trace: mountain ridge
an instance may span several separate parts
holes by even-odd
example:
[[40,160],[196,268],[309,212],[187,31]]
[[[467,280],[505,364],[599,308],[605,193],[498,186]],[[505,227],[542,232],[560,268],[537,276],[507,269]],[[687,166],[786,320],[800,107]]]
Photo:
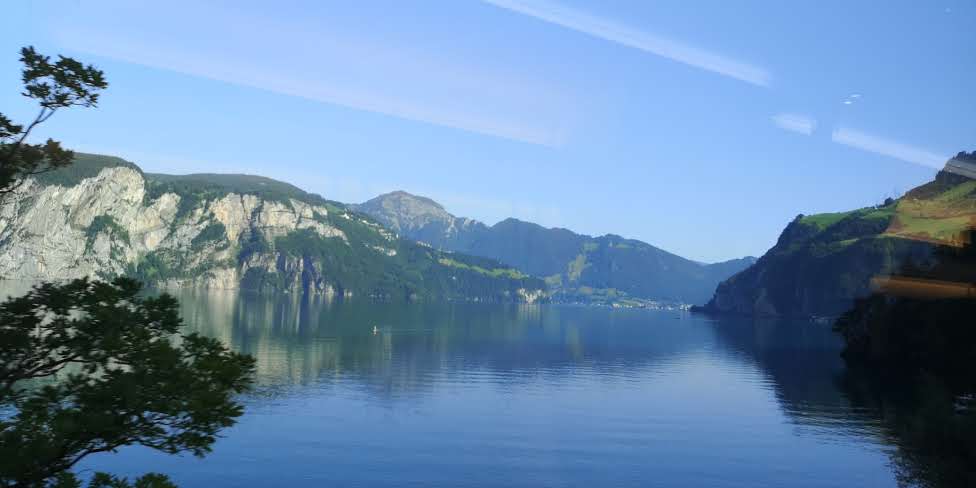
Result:
[[400,238],[370,217],[289,184],[256,175],[217,174],[165,175],[143,172],[137,165],[119,158],[79,153],[74,165],[30,179],[0,205],[0,279],[59,280],[85,276],[108,277],[127,274],[156,285],[305,292],[339,296],[362,295],[384,298],[471,300],[484,301],[536,301],[545,298],[545,283],[489,259],[437,251]]
[[384,194],[352,207],[375,218],[383,224],[407,237],[437,248],[495,259],[531,275],[543,277],[562,300],[604,303],[630,303],[645,301],[657,301],[673,303],[702,303],[709,298],[719,282],[751,264],[755,258],[747,257],[710,264],[700,263],[663,250],[641,241],[611,234],[593,237],[559,227],[548,228],[538,224],[510,217],[489,226],[477,220],[452,215],[440,204],[429,198],[399,190]]
[[798,216],[786,226],[774,246],[753,265],[719,284],[713,298],[699,310],[710,313],[758,316],[837,316],[850,308],[856,299],[868,296],[873,288],[872,280],[896,273],[905,265],[926,267],[933,263],[933,254],[939,245],[959,246],[966,232],[976,225],[976,179],[976,153],[963,152],[948,161],[932,180],[880,205],[844,212]]

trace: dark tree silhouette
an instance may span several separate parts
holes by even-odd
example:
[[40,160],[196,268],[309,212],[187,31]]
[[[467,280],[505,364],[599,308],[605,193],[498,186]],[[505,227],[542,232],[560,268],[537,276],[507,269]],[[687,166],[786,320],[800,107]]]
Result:
[[[62,284],[40,284],[27,295],[0,303],[0,487],[81,487],[81,482],[70,470],[80,461],[93,453],[110,452],[127,445],[142,445],[168,453],[188,452],[200,457],[209,452],[220,430],[233,424],[243,411],[235,396],[250,387],[254,369],[254,359],[228,350],[219,341],[194,334],[182,334],[177,300],[168,295],[145,297],[137,280],[119,278],[109,283],[84,279]],[[26,141],[31,132],[60,109],[76,106],[91,107],[97,103],[98,91],[108,86],[101,71],[63,56],[56,63],[29,47],[22,50],[24,96],[38,101],[41,111],[26,127],[15,124],[0,113],[0,202],[30,176],[69,165],[75,155],[52,140],[36,145]],[[174,485],[163,475],[151,473],[130,481],[98,472],[87,483],[88,488],[170,488]]]
[[0,196],[13,191],[24,182],[26,177],[69,165],[74,157],[73,152],[62,148],[59,142],[49,139],[42,144],[31,144],[26,141],[33,130],[46,121],[58,110],[77,106],[84,107],[96,106],[100,91],[108,86],[103,73],[90,65],[85,65],[71,58],[61,56],[53,64],[50,57],[39,54],[31,46],[21,49],[23,95],[38,102],[39,110],[34,119],[25,126],[14,123],[0,112]]
[[11,299],[0,305],[0,404],[17,412],[0,421],[0,486],[42,486],[51,479],[71,480],[70,468],[90,454],[115,450],[125,445],[139,444],[170,453],[189,452],[200,457],[208,452],[220,429],[230,426],[243,410],[233,397],[248,388],[254,363],[251,357],[229,351],[217,340],[193,334],[181,334],[177,300],[170,296],[141,297],[139,283],[123,277],[108,283],[80,279],[62,285],[42,284],[25,296]]

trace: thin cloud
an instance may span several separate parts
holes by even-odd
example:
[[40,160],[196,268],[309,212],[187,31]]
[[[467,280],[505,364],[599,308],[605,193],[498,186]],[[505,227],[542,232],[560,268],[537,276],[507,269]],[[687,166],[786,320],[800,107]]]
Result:
[[851,105],[857,102],[858,102],[862,95],[858,93],[854,93],[845,98],[842,102],[845,105]]
[[481,0],[488,4],[593,36],[599,38],[650,53],[678,62],[762,87],[769,86],[771,75],[765,69],[673,40],[657,36],[573,9],[547,1],[529,2],[518,0]]
[[862,132],[854,129],[839,127],[833,131],[831,138],[833,142],[912,163],[932,168],[941,169],[949,157],[923,149]]
[[[283,21],[230,7],[222,9],[189,3],[142,4],[140,9],[122,2],[108,7],[98,3],[92,12],[84,10],[54,31],[62,43],[73,50],[146,66],[390,116],[479,134],[554,148],[564,145],[572,119],[570,97],[547,81],[526,79],[519,73],[487,70],[458,57],[446,58],[400,43],[378,41],[353,29],[331,28],[317,24],[329,19]],[[179,31],[169,32],[161,26],[172,26]]]
[[801,115],[785,113],[775,115],[771,118],[774,124],[782,129],[809,136],[812,134],[816,127],[816,121],[812,118]]

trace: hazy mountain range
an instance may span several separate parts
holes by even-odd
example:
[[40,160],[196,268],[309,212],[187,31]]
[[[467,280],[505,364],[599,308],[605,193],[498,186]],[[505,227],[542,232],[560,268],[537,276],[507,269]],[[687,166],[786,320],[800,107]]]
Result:
[[73,166],[33,178],[0,205],[0,279],[48,280],[128,274],[158,285],[305,291],[329,295],[366,295],[371,297],[495,301],[556,301],[632,305],[654,302],[707,303],[703,310],[720,313],[791,316],[836,315],[848,309],[854,299],[870,293],[873,279],[894,273],[906,266],[925,266],[936,247],[955,246],[976,221],[976,155],[959,153],[933,181],[880,205],[848,212],[799,216],[787,225],[775,246],[759,259],[745,258],[714,264],[701,264],[636,240],[610,234],[594,237],[511,218],[491,225],[453,215],[431,199],[400,192],[389,193],[355,206],[334,202],[282,182],[258,176],[202,174],[180,176],[143,173],[136,165],[114,157],[79,154]]
[[550,228],[512,218],[506,219],[491,226],[472,219],[454,216],[432,199],[398,191],[379,196],[353,208],[371,216],[390,229],[408,238],[428,244],[434,248],[490,258],[513,266],[527,274],[544,278],[558,300],[590,302],[620,302],[648,300],[687,303],[704,303],[713,293],[717,284],[751,265],[756,260],[750,257],[713,264],[702,264],[662,250],[647,243],[610,234],[594,237],[578,234],[566,229]]
[[649,244],[612,235],[592,237],[509,218],[490,227],[475,220],[455,217],[433,200],[400,192],[383,195],[358,206],[327,200],[286,183],[258,176],[225,174],[170,175],[145,173],[134,164],[115,157],[79,154],[73,166],[36,177],[0,205],[0,279],[55,280],[86,276],[131,275],[162,286],[193,286],[271,290],[304,290],[321,294],[503,301],[553,300],[604,304],[703,303],[721,281],[752,264],[753,258],[704,265],[657,248]]

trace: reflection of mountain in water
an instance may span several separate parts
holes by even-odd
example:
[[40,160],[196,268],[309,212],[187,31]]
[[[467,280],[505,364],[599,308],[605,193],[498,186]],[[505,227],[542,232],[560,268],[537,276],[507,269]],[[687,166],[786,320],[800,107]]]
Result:
[[905,486],[943,487],[972,486],[976,479],[972,457],[973,435],[976,430],[966,409],[973,407],[960,401],[939,377],[885,376],[861,368],[849,369],[838,354],[842,341],[827,326],[809,323],[739,319],[724,319],[713,327],[720,341],[769,375],[784,413],[801,429],[814,429],[820,437],[843,436],[870,437],[891,447],[888,452],[900,483]]
[[855,409],[837,385],[844,372],[839,339],[826,325],[724,318],[713,321],[696,316],[608,310],[600,308],[518,305],[505,306],[462,304],[397,304],[351,301],[328,301],[296,295],[267,296],[212,292],[185,292],[180,296],[185,320],[200,332],[220,338],[236,348],[257,356],[262,385],[307,384],[330,381],[341,376],[352,378],[376,395],[392,397],[416,395],[432,387],[438,378],[468,375],[464,380],[518,383],[542,376],[555,382],[584,368],[612,379],[641,368],[660,368],[681,357],[706,350],[765,373],[783,411],[798,427],[825,430],[834,435],[877,435],[879,425],[866,408]]
[[185,486],[238,486],[247,484],[399,486],[427,482],[449,486],[473,479],[472,486],[496,486],[500,477],[518,481],[511,486],[561,485],[572,479],[586,485],[645,486],[647,480],[659,480],[662,486],[694,486],[689,480],[706,480],[715,486],[739,486],[761,479],[771,486],[846,486],[849,480],[879,487],[892,484],[891,472],[874,434],[876,423],[854,411],[836,387],[838,345],[825,326],[786,327],[767,322],[716,321],[685,313],[583,307],[333,301],[288,294],[270,296],[180,289],[177,296],[188,328],[217,338],[258,358],[259,389],[245,400],[248,412],[207,461],[163,458],[137,450],[100,458],[85,467],[129,474],[151,465],[178,475]]
[[719,340],[726,348],[741,355],[743,360],[754,364],[771,378],[779,404],[788,418],[800,428],[814,429],[824,434],[847,436],[881,436],[880,422],[869,407],[853,405],[848,396],[838,385],[847,373],[845,365],[838,353],[841,347],[841,340],[828,326],[804,321],[768,320],[741,318],[722,318],[714,323],[714,329]]
[[[611,378],[617,373],[641,368],[693,350],[713,341],[709,328],[657,327],[650,342],[645,328],[650,325],[646,314],[638,311],[615,311],[599,308],[522,305],[509,306],[439,303],[392,304],[350,300],[336,301],[292,295],[267,296],[207,291],[184,291],[179,294],[183,317],[193,330],[221,339],[236,349],[253,355],[258,359],[259,382],[265,385],[309,384],[343,376],[356,378],[369,388],[384,390],[390,395],[410,395],[430,387],[437,376],[471,375],[473,381],[484,379],[501,382],[519,382],[540,376],[555,380],[573,373],[576,368],[587,368]],[[680,316],[676,313],[668,319],[677,321]]]
[[684,357],[705,352],[762,372],[786,417],[800,429],[814,429],[818,435],[878,435],[879,427],[871,406],[853,408],[847,396],[838,386],[845,374],[838,337],[825,325],[731,318],[709,319],[694,315],[580,307],[430,303],[399,304],[353,300],[337,301],[294,294],[265,295],[213,290],[178,290],[182,316],[191,329],[216,338],[257,358],[260,388],[276,392],[296,385],[327,384],[343,377],[369,392],[371,397],[392,399],[422,395],[446,378],[459,382],[525,383],[540,378],[557,383],[584,370],[611,381],[628,377],[638,370],[661,371]]

